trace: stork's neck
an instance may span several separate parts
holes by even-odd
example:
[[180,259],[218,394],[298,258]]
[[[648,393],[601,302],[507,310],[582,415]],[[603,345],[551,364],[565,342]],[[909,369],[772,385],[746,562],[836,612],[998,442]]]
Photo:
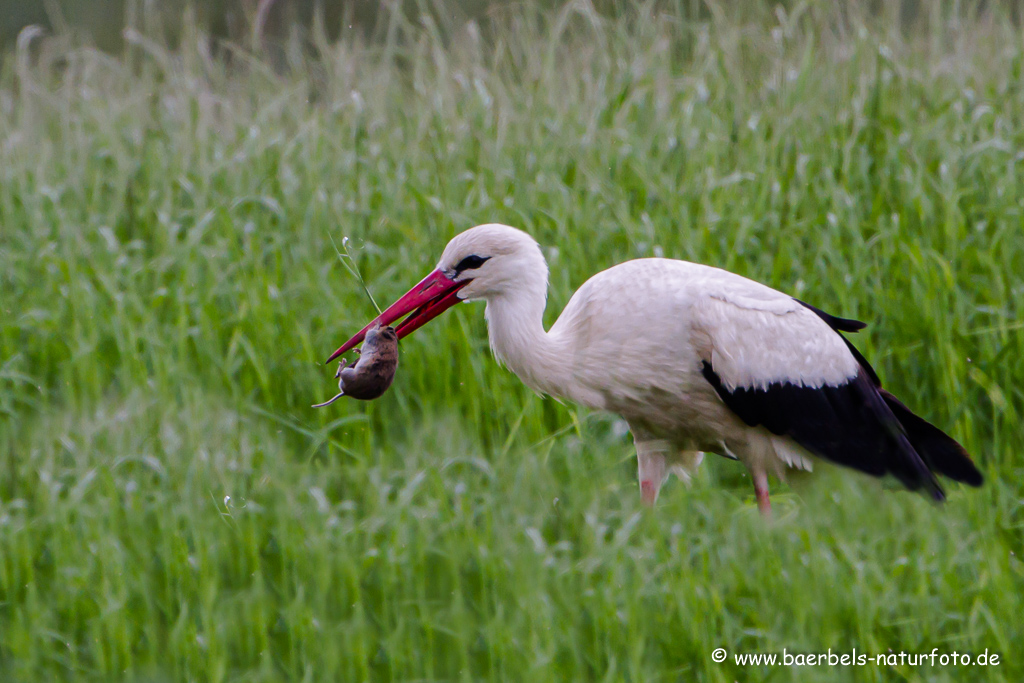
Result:
[[564,346],[559,338],[545,331],[542,323],[546,300],[546,278],[539,282],[535,280],[524,288],[492,296],[487,298],[486,318],[488,322],[490,346],[496,357],[502,362],[528,386],[536,391],[557,397],[566,397],[565,388],[569,369],[566,362]]

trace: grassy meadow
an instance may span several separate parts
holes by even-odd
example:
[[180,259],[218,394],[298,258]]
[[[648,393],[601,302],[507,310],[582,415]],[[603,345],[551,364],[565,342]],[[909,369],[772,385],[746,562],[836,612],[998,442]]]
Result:
[[[1024,305],[1024,34],[1004,15],[931,10],[897,31],[893,14],[870,18],[857,3],[748,8],[740,17],[714,2],[706,17],[645,6],[605,16],[577,1],[559,10],[517,5],[470,25],[392,18],[379,40],[355,34],[330,44],[316,28],[267,55],[250,45],[218,52],[189,24],[174,50],[136,26],[123,55],[107,55],[67,36],[24,33],[0,64],[0,681],[755,681],[1024,680]],[[670,480],[653,512],[641,508],[631,441],[620,420],[535,396],[489,356],[482,305],[459,306],[405,341],[395,385],[380,401],[309,408],[336,390],[325,357],[375,313],[335,250],[345,240],[377,303],[388,304],[431,269],[448,238],[471,225],[494,220],[524,228],[542,243],[552,269],[548,323],[588,275],[626,259],[660,254],[725,267],[870,326],[853,339],[895,394],[964,443],[987,477],[979,491],[950,484],[944,506],[854,473],[823,465],[807,483],[773,484],[774,521],[759,518],[749,479],[740,465],[710,455],[690,488]],[[732,653],[779,652],[995,652],[999,666],[770,667],[736,665]]]

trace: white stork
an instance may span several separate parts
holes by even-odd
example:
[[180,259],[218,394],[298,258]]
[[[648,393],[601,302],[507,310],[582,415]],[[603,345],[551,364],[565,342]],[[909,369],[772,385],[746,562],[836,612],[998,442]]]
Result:
[[707,451],[741,461],[751,473],[759,507],[766,515],[770,509],[767,473],[783,476],[786,467],[810,469],[812,454],[878,476],[892,474],[910,489],[922,489],[937,501],[945,498],[935,473],[978,487],[983,478],[962,446],[911,411],[884,389],[865,358],[839,333],[861,330],[865,324],[832,316],[766,286],[724,270],[678,260],[651,258],[628,261],[594,275],[579,288],[549,331],[543,329],[549,270],[537,242],[525,232],[500,224],[486,224],[469,229],[450,240],[435,270],[329,357],[328,363],[358,344],[374,324],[388,325],[411,313],[396,329],[400,339],[459,302],[485,300],[491,349],[531,389],[595,409],[617,413],[629,423],[637,453],[641,495],[645,504],[652,506],[669,471],[687,481]]

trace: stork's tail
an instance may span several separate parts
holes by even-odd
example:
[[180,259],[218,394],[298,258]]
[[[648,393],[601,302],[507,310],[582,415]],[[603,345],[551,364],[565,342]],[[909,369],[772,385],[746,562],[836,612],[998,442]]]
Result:
[[880,394],[889,408],[904,428],[908,440],[930,470],[954,480],[976,487],[982,486],[983,477],[964,448],[959,443],[936,427],[912,412],[900,401],[886,390],[879,389]]

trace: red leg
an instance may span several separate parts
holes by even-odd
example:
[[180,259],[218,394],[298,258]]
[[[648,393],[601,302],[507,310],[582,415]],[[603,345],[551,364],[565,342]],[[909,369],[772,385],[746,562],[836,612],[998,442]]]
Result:
[[642,501],[647,507],[654,507],[660,489],[666,477],[666,465],[664,451],[664,442],[657,441],[637,442],[638,468],[638,476],[640,485]]
[[659,489],[654,482],[648,479],[640,481],[642,501],[645,506],[649,507],[653,507],[656,501],[659,491]]
[[771,516],[771,506],[769,496],[769,492],[767,476],[765,473],[757,473],[753,475],[755,493],[760,513],[765,517]]

